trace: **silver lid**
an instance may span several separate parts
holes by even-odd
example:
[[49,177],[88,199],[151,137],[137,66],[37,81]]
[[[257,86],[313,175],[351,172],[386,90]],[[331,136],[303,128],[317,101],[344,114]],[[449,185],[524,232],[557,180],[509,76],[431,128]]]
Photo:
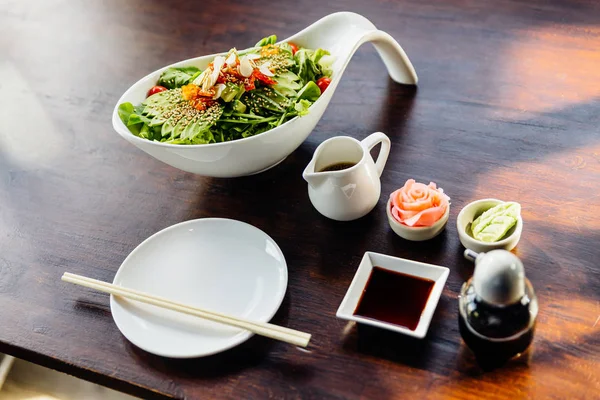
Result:
[[524,266],[518,257],[509,251],[503,250],[493,250],[486,253],[479,253],[476,258],[475,263],[475,269],[473,277],[473,286],[476,293],[486,302],[497,305],[507,305],[512,304],[520,300],[525,294],[525,279]]

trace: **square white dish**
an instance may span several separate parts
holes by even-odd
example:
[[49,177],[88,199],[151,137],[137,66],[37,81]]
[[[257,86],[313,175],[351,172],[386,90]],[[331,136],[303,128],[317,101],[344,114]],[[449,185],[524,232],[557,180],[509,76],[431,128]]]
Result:
[[[445,267],[413,261],[372,252],[366,252],[360,264],[345,296],[336,314],[338,318],[369,325],[393,331],[417,338],[424,338],[426,334],[448,276],[450,270]],[[375,266],[388,270],[431,280],[435,282],[415,330],[383,321],[367,318],[354,314],[363,293],[369,280],[372,271]]]

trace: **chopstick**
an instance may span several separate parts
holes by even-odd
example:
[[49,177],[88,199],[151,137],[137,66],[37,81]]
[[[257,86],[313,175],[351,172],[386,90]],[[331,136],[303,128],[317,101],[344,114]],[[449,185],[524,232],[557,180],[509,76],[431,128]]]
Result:
[[292,344],[302,347],[306,347],[311,339],[311,334],[272,324],[252,321],[232,316],[187,305],[164,298],[156,296],[132,289],[127,288],[83,276],[65,272],[61,279],[66,282],[71,283],[113,295],[126,298],[148,304],[178,312],[199,317],[211,321],[247,330],[253,333]]

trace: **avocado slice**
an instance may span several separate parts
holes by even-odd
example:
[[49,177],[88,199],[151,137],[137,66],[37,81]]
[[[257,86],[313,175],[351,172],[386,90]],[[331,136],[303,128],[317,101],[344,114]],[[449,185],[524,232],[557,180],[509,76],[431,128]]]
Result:
[[278,84],[277,84],[273,86],[273,88],[285,96],[290,97],[296,97],[297,95],[297,91],[289,87]]
[[181,133],[180,138],[185,139],[194,137],[198,132],[199,130],[199,124],[198,119],[194,119],[189,123]]
[[245,112],[247,108],[246,105],[239,100],[235,100],[232,105],[234,112],[240,113],[244,113]]
[[163,138],[169,136],[172,132],[175,126],[175,124],[173,120],[173,118],[170,118],[162,125],[161,130],[161,134]]
[[300,78],[297,75],[290,71],[286,71],[277,75],[274,79],[278,82],[275,86],[279,91],[281,87],[282,88],[289,89],[294,91],[298,90],[302,88],[301,82],[298,82]]
[[236,85],[232,83],[228,82],[223,90],[221,94],[221,99],[226,102],[230,102],[234,100],[241,90],[243,92],[244,88],[240,85]]
[[166,122],[167,119],[163,117],[163,113],[161,113],[153,117],[149,124],[150,127],[159,126]]
[[176,138],[181,136],[190,122],[190,121],[185,118],[181,118],[178,122],[173,129],[171,133],[171,138]]
[[277,74],[275,78],[276,80],[283,79],[290,81],[297,81],[300,79],[299,76],[292,72],[292,71],[287,70]]
[[140,108],[142,108],[142,114],[146,116],[152,121],[150,126],[158,126],[164,123],[168,119],[162,116],[169,111],[174,109],[186,101],[182,97],[180,89],[174,89],[160,92],[149,97],[143,102]]
[[168,92],[170,91],[164,91],[153,95],[147,98],[143,103],[144,107],[143,114],[154,117],[162,113],[171,102],[172,96]]

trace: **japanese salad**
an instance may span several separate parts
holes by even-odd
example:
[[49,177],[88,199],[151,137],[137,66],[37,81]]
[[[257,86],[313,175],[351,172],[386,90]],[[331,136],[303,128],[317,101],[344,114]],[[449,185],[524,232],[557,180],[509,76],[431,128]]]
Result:
[[307,114],[310,107],[328,87],[331,81],[333,57],[326,50],[301,48],[292,43],[276,44],[277,38],[273,35],[259,41],[255,47],[240,51],[233,48],[224,56],[217,56],[203,71],[193,66],[165,69],[155,86],[151,88],[145,101],[138,105],[123,102],[118,109],[119,117],[133,134],[144,139],[173,144],[208,144],[235,140],[259,134],[279,126],[294,117]]

